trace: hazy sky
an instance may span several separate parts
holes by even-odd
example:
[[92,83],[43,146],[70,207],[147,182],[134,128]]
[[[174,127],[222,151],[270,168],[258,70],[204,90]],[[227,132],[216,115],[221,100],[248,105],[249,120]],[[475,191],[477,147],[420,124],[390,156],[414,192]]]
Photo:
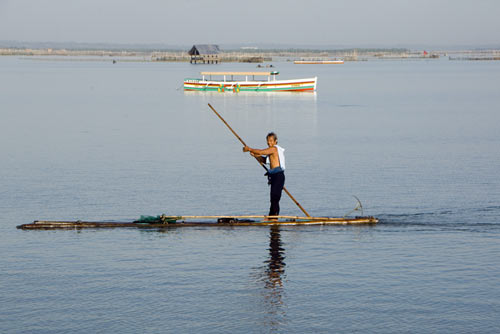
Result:
[[299,0],[206,0],[37,0],[0,0],[0,40],[37,41],[58,41],[121,43],[159,43],[173,45],[188,45],[196,43],[235,44],[269,43],[311,45],[345,46],[452,45],[500,45],[500,0]]

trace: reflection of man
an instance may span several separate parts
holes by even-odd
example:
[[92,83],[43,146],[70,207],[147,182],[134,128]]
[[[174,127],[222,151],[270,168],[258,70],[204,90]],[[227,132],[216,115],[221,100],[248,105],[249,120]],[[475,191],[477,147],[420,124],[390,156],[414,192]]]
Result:
[[272,226],[270,232],[270,244],[269,251],[270,255],[269,264],[267,272],[269,279],[269,283],[274,287],[278,286],[282,287],[282,275],[284,271],[285,262],[283,261],[285,257],[281,242],[279,226]]
[[277,144],[277,135],[271,131],[266,137],[268,146],[268,149],[255,149],[247,146],[243,147],[243,152],[250,152],[251,155],[255,157],[262,163],[269,163],[270,167],[267,174],[271,186],[270,193],[270,202],[271,202],[269,214],[270,216],[279,215],[280,210],[279,203],[284,185],[285,181],[285,174],[284,176],[285,164],[284,149]]

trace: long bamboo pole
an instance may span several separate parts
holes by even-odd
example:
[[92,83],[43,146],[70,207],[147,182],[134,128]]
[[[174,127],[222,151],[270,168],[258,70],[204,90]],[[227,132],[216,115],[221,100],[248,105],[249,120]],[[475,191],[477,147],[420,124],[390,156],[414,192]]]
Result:
[[164,216],[165,218],[170,219],[182,220],[203,219],[215,219],[224,218],[247,219],[286,219],[297,220],[320,221],[343,221],[348,220],[351,218],[337,217],[325,217],[297,216],[279,215],[275,216],[257,215],[223,215],[219,216],[209,215],[204,216],[202,215],[186,215],[182,216]]
[[[208,103],[208,105],[212,110],[219,118],[228,128],[238,139],[244,146],[247,146],[245,142],[242,139],[231,127],[218,112],[214,109],[210,103]],[[311,217],[308,213],[300,204],[291,194],[286,188],[287,187],[282,187],[285,192],[292,200],[301,210],[307,217]],[[268,172],[268,168],[260,161],[255,157],[256,161]]]

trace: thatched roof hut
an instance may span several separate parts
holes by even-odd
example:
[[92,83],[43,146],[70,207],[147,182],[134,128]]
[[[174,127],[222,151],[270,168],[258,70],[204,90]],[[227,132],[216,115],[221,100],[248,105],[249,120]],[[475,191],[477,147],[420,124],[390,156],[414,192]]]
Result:
[[187,52],[191,57],[190,63],[196,63],[199,61],[205,63],[219,63],[219,54],[221,51],[218,45],[208,44],[199,44],[194,46]]

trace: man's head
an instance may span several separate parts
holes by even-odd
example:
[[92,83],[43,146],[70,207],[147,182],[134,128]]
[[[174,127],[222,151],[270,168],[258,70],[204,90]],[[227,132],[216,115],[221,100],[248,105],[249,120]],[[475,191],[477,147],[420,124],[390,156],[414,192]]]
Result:
[[278,141],[277,135],[273,132],[269,132],[266,137],[268,146],[271,147],[277,144],[277,139]]

